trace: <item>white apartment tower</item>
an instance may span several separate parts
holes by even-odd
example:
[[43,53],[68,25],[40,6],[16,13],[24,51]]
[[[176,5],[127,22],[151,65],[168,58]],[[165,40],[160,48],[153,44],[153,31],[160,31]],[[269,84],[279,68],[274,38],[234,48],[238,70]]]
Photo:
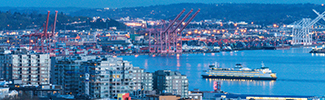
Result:
[[0,55],[0,78],[10,81],[17,80],[22,80],[22,83],[25,84],[36,85],[49,84],[50,82],[50,63],[51,65],[50,59],[50,55],[48,54],[30,54],[26,52],[22,52],[19,50],[12,52],[2,52]]

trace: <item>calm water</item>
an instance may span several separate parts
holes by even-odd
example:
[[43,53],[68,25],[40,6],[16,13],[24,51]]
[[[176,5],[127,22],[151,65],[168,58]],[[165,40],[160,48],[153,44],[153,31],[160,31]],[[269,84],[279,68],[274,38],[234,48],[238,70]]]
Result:
[[221,67],[226,68],[233,67],[235,64],[240,63],[245,67],[252,68],[257,68],[261,67],[261,62],[262,62],[273,71],[277,73],[278,80],[274,81],[249,81],[227,80],[216,80],[221,82],[221,89],[224,91],[233,93],[254,94],[270,94],[293,95],[305,95],[318,96],[325,95],[325,55],[318,54],[314,54],[307,53],[312,49],[304,47],[305,48],[294,48],[287,50],[258,50],[244,51],[224,52],[216,53],[194,54],[185,54],[178,56],[155,56],[155,57],[146,55],[140,56],[123,56],[124,59],[132,62],[133,65],[138,67],[145,68],[147,72],[151,72],[162,69],[167,69],[180,72],[188,76],[189,82],[189,90],[198,89],[203,90],[212,91],[213,81],[217,81],[214,79],[204,79],[201,77],[202,71],[208,69],[208,65],[218,62]]

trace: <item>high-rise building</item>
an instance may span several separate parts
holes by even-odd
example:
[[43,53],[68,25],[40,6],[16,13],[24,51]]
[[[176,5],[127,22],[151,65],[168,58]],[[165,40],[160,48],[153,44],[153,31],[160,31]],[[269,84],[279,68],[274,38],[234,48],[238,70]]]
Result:
[[82,75],[82,72],[80,72],[80,66],[82,62],[87,60],[87,58],[84,58],[76,56],[61,56],[59,57],[52,57],[51,60],[52,60],[51,67],[51,84],[60,85],[63,87],[63,93],[66,94],[79,94],[78,89],[81,88],[80,83],[78,82],[82,81],[80,79],[80,75]]
[[[114,58],[109,56],[107,57],[99,57],[95,59],[88,60],[87,62],[82,63],[82,70],[88,71],[90,77],[89,78],[89,94],[95,96],[96,98],[109,97],[113,98],[118,96],[118,94],[125,93],[131,93],[133,90],[132,74],[133,66],[127,61],[123,61],[122,58]],[[80,77],[83,79],[87,79],[88,78],[84,76]]]
[[18,50],[11,52],[12,51],[3,50],[0,54],[0,78],[10,81],[17,80],[22,80],[22,83],[25,84],[38,85],[45,84],[49,84],[50,76],[50,55],[48,54],[35,54],[27,53],[26,50],[22,49],[18,49]]
[[123,61],[122,58],[118,58],[110,56],[102,56],[89,55],[85,56],[65,57],[57,57],[54,59],[56,63],[52,65],[53,71],[51,72],[53,76],[52,80],[52,84],[62,85],[65,88],[64,91],[66,93],[86,95],[89,95],[89,97],[101,99],[109,98],[113,98],[118,96],[118,94],[125,93],[132,93],[134,85],[132,80],[133,76],[132,69],[133,71],[133,65],[126,61]]
[[153,77],[152,73],[146,72],[145,73],[145,69],[142,69],[138,67],[134,67],[133,70],[133,74],[134,90],[135,90],[133,94],[134,95],[140,97],[144,97],[146,95],[150,95],[155,94],[155,91],[153,89]]
[[155,71],[153,75],[154,77],[154,83],[153,81],[154,86],[153,88],[155,89],[158,94],[168,93],[172,93],[174,95],[180,95],[182,99],[183,98],[187,98],[188,96],[188,80],[186,76],[181,74],[181,73],[168,70],[157,70],[159,71]]

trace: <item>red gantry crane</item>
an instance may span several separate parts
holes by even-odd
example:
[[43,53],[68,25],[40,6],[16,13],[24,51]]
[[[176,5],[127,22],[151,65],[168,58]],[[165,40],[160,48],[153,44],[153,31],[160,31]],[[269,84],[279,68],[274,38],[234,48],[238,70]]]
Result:
[[[149,49],[150,53],[168,54],[169,53],[181,53],[182,51],[182,39],[181,41],[182,36],[182,32],[186,27],[194,18],[200,11],[200,9],[193,14],[192,16],[186,23],[184,22],[193,11],[193,9],[188,12],[180,21],[177,21],[185,11],[185,9],[179,13],[173,21],[171,21],[167,27],[163,29],[163,31],[159,29],[149,30]],[[175,25],[173,24],[178,23]],[[181,27],[179,26],[184,25]]]
[[[36,30],[35,31],[35,32],[28,35],[24,35],[21,37],[29,37],[29,48],[30,50],[34,50],[38,53],[45,53],[49,54],[51,53],[50,46],[52,39],[51,37],[55,35],[55,31],[57,19],[57,15],[58,11],[55,11],[55,17],[53,25],[52,32],[48,33],[48,27],[49,21],[50,11],[48,11],[46,22],[42,27]],[[43,33],[39,33],[42,28],[43,28]]]

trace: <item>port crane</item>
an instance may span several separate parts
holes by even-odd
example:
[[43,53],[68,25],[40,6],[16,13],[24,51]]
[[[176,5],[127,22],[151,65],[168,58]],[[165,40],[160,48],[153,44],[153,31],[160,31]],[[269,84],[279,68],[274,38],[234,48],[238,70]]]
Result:
[[319,16],[317,17],[316,18],[312,20],[309,18],[303,18],[302,20],[298,21],[293,24],[292,35],[293,35],[292,42],[291,44],[295,45],[300,44],[307,45],[311,45],[312,43],[312,37],[310,33],[309,35],[311,27],[317,22],[321,19],[325,20],[324,18],[325,14],[325,12],[324,12],[321,14],[319,14],[316,10],[312,10]]
[[[51,50],[50,52],[51,36],[52,38],[55,34],[55,31],[57,19],[57,15],[58,11],[55,11],[55,17],[52,29],[51,31],[53,32],[48,33],[48,28],[50,12],[49,10],[48,12],[45,24],[43,24],[43,26],[35,30],[35,32],[28,35],[22,35],[22,38],[24,38],[28,37],[29,39],[29,50],[36,50],[36,52],[42,53],[46,53],[50,54]],[[40,32],[42,28],[43,28],[43,32]]]
[[[176,17],[174,20],[170,21],[169,25],[166,27],[161,29],[157,29],[159,28],[149,30],[149,52],[152,53],[168,54],[169,53],[181,53],[182,51],[182,45],[181,34],[182,32],[185,28],[194,18],[200,11],[200,9],[193,14],[190,19],[188,19],[186,23],[184,22],[189,16],[193,11],[193,9],[191,10],[179,21],[178,20],[182,15],[185,11],[185,9],[183,9]],[[161,26],[162,28],[165,24],[165,22],[163,20],[163,24]]]

